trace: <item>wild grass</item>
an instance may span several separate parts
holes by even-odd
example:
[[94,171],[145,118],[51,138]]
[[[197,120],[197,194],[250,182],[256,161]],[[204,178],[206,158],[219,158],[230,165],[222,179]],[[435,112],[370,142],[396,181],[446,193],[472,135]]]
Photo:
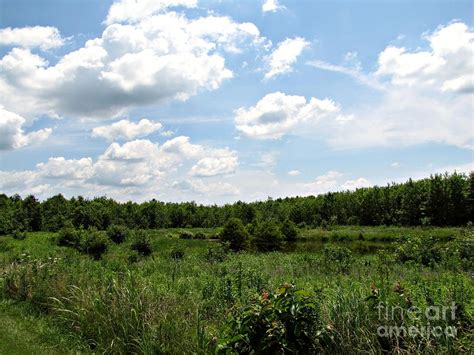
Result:
[[[99,261],[72,248],[56,246],[53,233],[29,233],[23,241],[0,236],[0,282],[2,302],[16,301],[18,305],[7,303],[13,309],[27,305],[56,329],[60,329],[64,337],[81,351],[116,354],[143,353],[208,353],[214,350],[223,337],[222,329],[228,321],[229,311],[252,305],[266,291],[271,291],[285,283],[293,284],[314,294],[318,305],[320,322],[327,336],[321,351],[325,353],[456,353],[473,351],[474,284],[472,270],[465,270],[445,253],[442,261],[428,266],[413,261],[399,262],[391,251],[360,255],[346,250],[282,252],[261,253],[249,252],[229,253],[221,258],[218,250],[218,243],[210,240],[179,239],[180,230],[146,231],[154,252],[149,256],[138,256],[132,263],[129,258],[133,239],[129,238],[121,244],[110,243],[107,251]],[[453,339],[448,337],[430,338],[402,336],[384,339],[377,335],[377,327],[385,323],[421,326],[427,325],[427,319],[380,320],[376,307],[380,302],[387,306],[410,307],[448,306],[455,302],[459,307],[455,318],[437,322],[440,326],[455,326],[459,334]],[[365,242],[374,241],[380,236],[386,237],[390,246],[398,236],[415,235],[433,235],[445,240],[467,233],[459,229],[379,228],[364,228]],[[359,238],[360,228],[339,227],[330,231],[308,230],[302,233],[307,238],[319,238],[334,232]],[[182,257],[173,259],[172,252],[180,249]],[[201,231],[210,237],[217,232],[211,229]],[[0,352],[8,353],[8,349],[0,346]]]

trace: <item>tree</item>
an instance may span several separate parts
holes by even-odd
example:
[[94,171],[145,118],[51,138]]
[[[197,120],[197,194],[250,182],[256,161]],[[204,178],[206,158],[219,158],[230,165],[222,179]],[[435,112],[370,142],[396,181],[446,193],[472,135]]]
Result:
[[254,241],[257,250],[262,251],[272,251],[281,250],[283,245],[283,235],[278,225],[272,220],[267,220],[259,225],[257,229]]
[[281,227],[281,231],[283,235],[285,241],[289,242],[293,242],[297,240],[299,233],[298,229],[293,221],[292,221],[288,219],[286,220],[285,220]]
[[230,249],[235,251],[244,250],[248,248],[249,244],[249,239],[250,237],[248,232],[244,226],[241,220],[237,218],[230,218],[226,223],[220,237],[222,242],[228,242]]

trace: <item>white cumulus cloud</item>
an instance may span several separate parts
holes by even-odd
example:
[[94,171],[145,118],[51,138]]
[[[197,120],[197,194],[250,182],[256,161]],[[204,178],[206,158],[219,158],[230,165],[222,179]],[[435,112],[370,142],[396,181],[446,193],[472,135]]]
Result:
[[285,8],[283,5],[280,5],[278,0],[265,0],[262,5],[262,11],[263,13],[270,12],[275,12],[279,10],[281,10]]
[[0,29],[0,45],[9,46],[17,46],[27,48],[39,48],[43,50],[47,50],[53,48],[62,46],[65,42],[57,28],[48,26],[36,26],[32,27],[13,28],[9,27]]
[[120,140],[131,140],[138,137],[143,137],[162,129],[162,124],[158,122],[154,122],[150,120],[146,119],[141,119],[139,122],[135,123],[128,120],[121,120],[110,125],[106,125],[93,128],[92,133],[92,137],[100,137],[104,138],[109,141]]
[[25,133],[23,127],[26,121],[22,116],[4,109],[0,106],[0,150],[17,149],[29,145],[38,143],[47,139],[52,132],[52,128],[46,128],[35,131],[29,133]]
[[339,110],[338,106],[332,101],[328,99],[321,100],[313,97],[308,101],[302,96],[293,96],[278,92],[265,95],[256,105],[249,108],[239,108],[235,113],[235,120],[236,128],[245,135],[252,138],[261,139],[278,139],[290,131],[299,124],[309,121],[315,122],[327,115],[337,113]]

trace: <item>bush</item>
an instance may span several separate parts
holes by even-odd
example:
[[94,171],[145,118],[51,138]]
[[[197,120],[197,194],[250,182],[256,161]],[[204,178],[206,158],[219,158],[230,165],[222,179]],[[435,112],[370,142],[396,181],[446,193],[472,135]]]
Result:
[[217,347],[217,352],[222,354],[233,353],[252,354],[317,353],[319,349],[319,341],[322,328],[317,305],[315,298],[311,293],[301,290],[297,290],[294,286],[285,284],[274,293],[263,292],[258,302],[244,308],[236,309],[231,314],[222,332],[222,336]]
[[181,231],[179,235],[179,238],[182,239],[189,240],[194,238],[194,234],[188,231]]
[[204,255],[205,260],[211,263],[223,262],[227,257],[227,248],[224,247],[226,246],[221,245],[220,246],[214,247],[210,247]]
[[144,231],[135,231],[134,236],[134,241],[132,242],[131,249],[136,251],[143,256],[148,256],[152,254],[153,250],[152,245],[150,240]]
[[281,230],[282,233],[285,241],[289,242],[293,242],[297,240],[298,238],[299,232],[294,222],[290,220],[287,219],[282,225]]
[[171,250],[170,255],[171,259],[175,260],[179,260],[183,259],[185,254],[183,250],[182,249],[178,247],[175,247]]
[[72,247],[78,249],[80,248],[81,240],[81,232],[74,229],[70,227],[65,227],[59,231],[57,239],[57,245],[60,246]]
[[436,263],[440,263],[442,256],[442,250],[433,237],[408,237],[396,250],[396,257],[398,261],[402,262],[413,261],[422,264],[426,266],[432,266]]
[[27,235],[26,232],[17,230],[15,230],[14,232],[13,230],[12,237],[16,240],[22,240],[26,239]]
[[88,231],[84,239],[82,247],[83,252],[87,253],[91,256],[96,260],[101,259],[102,255],[107,251],[108,247],[108,239],[103,233],[96,231]]
[[204,240],[206,239],[206,235],[202,232],[198,232],[194,234],[194,239],[199,240]]
[[347,247],[342,247],[329,245],[325,247],[323,253],[323,261],[326,267],[330,270],[341,272],[347,272],[353,260],[353,256],[351,251]]
[[117,225],[113,224],[112,226],[111,224],[107,230],[107,234],[110,240],[117,244],[124,242],[128,234],[128,231],[126,227],[119,225]]
[[255,236],[254,243],[258,251],[272,251],[281,250],[283,245],[283,235],[278,225],[274,222],[270,220],[260,224],[258,228]]
[[222,232],[220,236],[221,241],[228,242],[231,249],[235,251],[244,250],[248,248],[249,242],[249,233],[245,228],[241,220],[237,218],[230,218],[226,223]]

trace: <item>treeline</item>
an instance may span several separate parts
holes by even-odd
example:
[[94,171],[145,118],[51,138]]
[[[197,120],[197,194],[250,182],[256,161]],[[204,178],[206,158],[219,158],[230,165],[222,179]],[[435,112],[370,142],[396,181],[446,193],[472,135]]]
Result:
[[8,234],[14,231],[56,231],[65,226],[104,229],[113,224],[122,225],[132,229],[145,229],[187,227],[212,227],[223,226],[229,218],[239,218],[246,224],[256,221],[274,220],[278,222],[290,220],[300,226],[323,226],[331,224],[370,225],[392,225],[415,226],[419,225],[448,226],[463,226],[473,221],[474,207],[474,171],[468,175],[455,173],[451,174],[436,175],[417,181],[410,180],[401,184],[389,184],[383,187],[360,188],[355,191],[335,192],[316,196],[270,199],[250,203],[238,202],[221,206],[215,205],[208,206],[199,205],[194,202],[176,203],[166,203],[154,200],[139,204],[132,202],[120,203],[105,197],[100,197],[89,200],[80,196],[67,199],[60,194],[41,202],[32,195],[22,199],[19,195],[9,196],[0,193],[0,234]]

